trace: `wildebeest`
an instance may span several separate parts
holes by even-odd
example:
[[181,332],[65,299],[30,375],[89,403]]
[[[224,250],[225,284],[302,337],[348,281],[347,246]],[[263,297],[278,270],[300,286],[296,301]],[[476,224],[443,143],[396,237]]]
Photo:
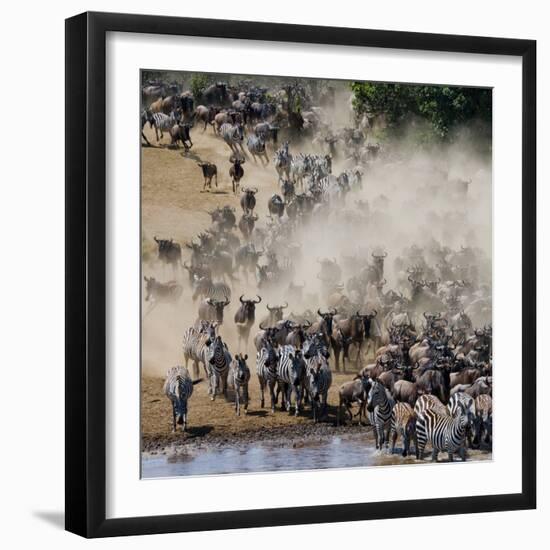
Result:
[[229,173],[232,181],[232,185],[234,194],[238,193],[239,185],[240,181],[244,175],[244,171],[241,165],[245,163],[245,159],[241,156],[232,154],[229,160],[232,164],[230,168]]
[[242,193],[240,201],[241,208],[245,214],[251,214],[256,206],[256,200],[255,195],[259,190],[256,188],[249,188],[247,187],[242,189]]
[[215,178],[216,187],[218,187],[217,166],[213,163],[206,161],[201,162],[197,162],[197,164],[201,169],[204,177],[204,181],[203,192],[208,186],[208,189],[212,189],[211,188],[212,179]]
[[149,306],[144,315],[148,315],[156,306],[159,303],[176,303],[180,298],[183,292],[182,286],[173,281],[166,283],[161,283],[153,277],[147,278],[149,277],[143,276],[146,283],[146,292],[145,301],[149,302]]
[[213,107],[207,107],[203,105],[198,105],[194,112],[195,120],[194,121],[204,123],[203,132],[206,130],[208,124],[213,122],[215,116],[219,110]]
[[254,229],[255,222],[258,220],[258,215],[250,213],[243,213],[239,221],[238,226],[239,229],[242,233],[245,239],[249,240]]
[[268,205],[268,209],[271,215],[279,217],[279,218],[283,216],[285,206],[282,198],[278,195],[274,193],[269,200]]
[[255,321],[255,308],[257,304],[261,302],[261,297],[257,295],[257,300],[243,300],[244,295],[241,295],[239,299],[241,304],[234,317],[234,320],[236,324],[238,335],[238,347],[241,348],[242,342],[244,339],[245,346],[248,346],[248,341],[251,328]]
[[172,239],[158,239],[155,235],[154,240],[157,244],[158,250],[158,260],[166,264],[172,265],[174,270],[182,265],[181,263],[182,259],[181,247],[179,243],[175,243]]
[[170,129],[171,145],[177,148],[180,140],[185,150],[185,151],[189,151],[193,144],[191,140],[190,134],[190,130],[193,125],[192,123],[183,123],[179,122]]
[[220,300],[214,300],[210,298],[206,298],[200,303],[199,308],[198,315],[199,319],[209,321],[216,321],[220,326],[223,322],[223,318],[224,308],[228,306],[230,302],[228,299],[219,301]]
[[359,406],[359,410],[355,416],[359,416],[359,424],[362,425],[362,418],[365,412],[368,394],[370,387],[370,380],[366,377],[358,377],[353,380],[349,381],[342,384],[339,389],[339,403],[337,413],[337,426],[343,421],[341,420],[342,406],[349,415],[350,423],[353,419],[352,406],[356,402]]

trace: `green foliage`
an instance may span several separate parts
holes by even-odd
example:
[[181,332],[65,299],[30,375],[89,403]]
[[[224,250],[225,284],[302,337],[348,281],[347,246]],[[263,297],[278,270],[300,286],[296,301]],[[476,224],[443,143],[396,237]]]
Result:
[[388,128],[395,133],[414,122],[420,120],[428,123],[428,129],[425,124],[419,124],[426,140],[448,140],[455,129],[461,125],[472,123],[480,133],[482,138],[489,138],[492,115],[492,94],[490,89],[443,86],[425,86],[363,82],[352,82],[351,87],[354,94],[353,103],[355,112],[360,116],[364,113],[373,118],[383,115]]
[[208,74],[202,73],[194,73],[191,78],[190,83],[190,89],[195,99],[199,99],[201,97],[204,90],[209,84]]

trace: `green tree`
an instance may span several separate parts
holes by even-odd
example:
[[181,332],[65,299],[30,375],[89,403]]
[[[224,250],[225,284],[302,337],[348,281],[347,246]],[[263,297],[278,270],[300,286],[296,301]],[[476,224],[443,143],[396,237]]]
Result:
[[430,124],[432,138],[447,140],[452,134],[452,130],[460,125],[472,123],[482,138],[490,137],[490,131],[492,116],[492,94],[490,89],[443,86],[422,86],[365,82],[352,82],[351,87],[354,94],[353,101],[354,110],[359,115],[365,113],[373,117],[383,114],[390,129],[398,130],[413,120],[420,118]]
[[193,95],[196,100],[200,99],[205,88],[208,86],[209,82],[208,75],[201,73],[194,73],[191,78],[190,83],[190,88]]

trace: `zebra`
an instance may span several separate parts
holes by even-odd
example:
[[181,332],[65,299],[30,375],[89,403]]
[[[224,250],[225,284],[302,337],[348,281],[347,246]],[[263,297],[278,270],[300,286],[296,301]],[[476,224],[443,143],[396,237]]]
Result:
[[213,340],[216,336],[217,323],[213,323],[206,321],[199,321],[194,327],[190,327],[184,332],[182,345],[186,368],[190,358],[193,362],[194,377],[199,375],[199,363],[202,363],[206,374],[208,377],[207,360],[207,351]]
[[281,182],[285,180],[289,180],[290,176],[290,169],[292,160],[292,156],[289,152],[289,142],[285,141],[282,146],[275,153],[274,158],[274,162],[275,168],[278,174],[278,182]]
[[302,189],[305,176],[311,173],[310,157],[301,153],[295,157],[291,158],[290,165],[290,177],[295,184],[299,184]]
[[372,384],[367,397],[367,408],[369,420],[374,429],[376,445],[376,448],[381,450],[384,444],[388,447],[389,439],[389,433],[392,415],[392,410],[395,404],[394,400],[390,393],[381,382],[375,380]]
[[468,443],[469,447],[472,447],[472,437],[475,433],[476,409],[474,398],[464,392],[455,392],[451,397],[447,405],[450,415],[454,417],[459,411],[459,407],[462,407],[468,419],[467,434]]
[[418,418],[417,423],[422,425],[423,429],[417,431],[418,446],[417,457],[422,460],[426,443],[430,442],[432,446],[432,461],[437,461],[439,452],[447,452],[449,460],[452,463],[454,453],[458,452],[462,460],[465,461],[465,444],[466,432],[468,424],[468,417],[462,405],[459,403],[455,416],[446,415],[440,414],[432,409],[428,408],[423,411]]
[[285,345],[279,349],[279,358],[277,372],[278,382],[283,394],[282,399],[282,407],[290,412],[292,391],[295,397],[295,416],[298,416],[301,407],[302,391],[305,375],[305,363],[302,356],[301,351],[297,350],[291,345]]
[[224,282],[214,282],[211,277],[205,276],[196,280],[192,297],[193,301],[197,301],[197,298],[209,299],[213,301],[224,301],[231,300],[231,288]]
[[269,388],[271,400],[271,410],[273,414],[275,411],[275,404],[276,400],[275,395],[275,385],[277,381],[278,360],[278,356],[276,351],[272,344],[268,341],[263,341],[263,347],[257,352],[256,365],[256,370],[260,387],[261,400],[260,405],[263,409],[265,405],[264,392],[266,386]]
[[250,371],[246,362],[248,358],[247,354],[244,355],[236,354],[231,364],[228,380],[231,386],[233,387],[235,395],[235,408],[236,414],[240,416],[241,399],[244,406],[244,413],[247,414],[249,399],[248,385],[250,378]]
[[254,135],[249,135],[247,139],[247,147],[252,156],[255,163],[256,161],[256,156],[258,156],[262,164],[265,157],[266,166],[269,162],[267,154],[265,140],[261,137]]
[[156,139],[159,143],[159,129],[160,131],[160,139],[162,139],[165,131],[168,132],[180,121],[180,118],[176,112],[172,111],[169,116],[161,112],[152,114],[153,121],[154,121],[153,125],[155,129]]
[[227,397],[227,381],[229,369],[232,359],[227,346],[218,334],[207,348],[206,356],[207,358],[206,365],[209,381],[209,389],[210,399],[214,402],[217,392],[222,393]]
[[389,438],[391,442],[391,453],[393,454],[395,450],[395,446],[398,435],[401,435],[403,442],[403,449],[402,456],[405,457],[410,453],[410,443],[413,438],[415,445],[415,451],[418,452],[418,445],[416,435],[416,417],[413,409],[409,403],[403,402],[396,402],[392,410],[391,418],[390,433]]
[[233,153],[238,153],[240,148],[241,152],[246,156],[242,143],[244,138],[244,132],[242,124],[238,123],[234,125],[230,123],[223,123],[219,129],[219,133],[222,137]]
[[327,358],[319,352],[312,356],[306,359],[306,385],[311,403],[313,420],[315,424],[326,413],[327,409],[328,391],[332,383],[332,375]]
[[201,379],[196,380],[192,380],[187,369],[181,366],[177,366],[169,369],[166,376],[163,390],[166,396],[172,402],[173,424],[172,431],[175,432],[177,423],[182,425],[182,431],[185,431],[187,427],[187,403],[193,392],[193,386],[201,381]]

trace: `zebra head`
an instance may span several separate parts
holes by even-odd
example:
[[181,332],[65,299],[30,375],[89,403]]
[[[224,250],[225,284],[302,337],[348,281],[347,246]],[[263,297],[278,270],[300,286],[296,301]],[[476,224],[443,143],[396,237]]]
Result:
[[385,388],[382,383],[377,380],[373,381],[370,389],[368,393],[367,402],[367,409],[369,412],[373,412],[376,406],[377,406],[384,402],[386,395]]
[[246,363],[248,356],[247,354],[242,355],[238,354],[235,357],[234,365],[235,373],[235,377],[239,382],[243,383],[246,381],[247,373],[250,371]]

